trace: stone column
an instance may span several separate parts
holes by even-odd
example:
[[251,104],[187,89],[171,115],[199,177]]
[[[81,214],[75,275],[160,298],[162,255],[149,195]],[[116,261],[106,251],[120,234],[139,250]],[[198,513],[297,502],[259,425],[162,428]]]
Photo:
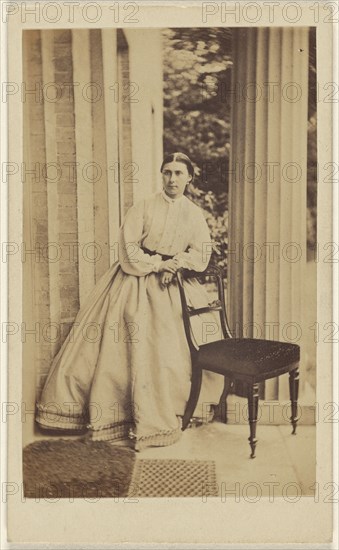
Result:
[[104,98],[105,118],[106,124],[105,128],[106,150],[106,161],[108,169],[107,173],[109,229],[110,263],[114,263],[118,258],[118,246],[119,227],[122,220],[120,218],[119,197],[118,150],[119,148],[117,126],[118,128],[118,105],[115,94],[117,89],[117,77],[118,73],[117,62],[117,33],[116,29],[104,28],[102,32],[103,79],[104,89]]
[[77,191],[78,228],[79,256],[79,284],[80,306],[91,291],[95,283],[95,266],[89,255],[94,253],[92,247],[95,238],[94,229],[94,205],[93,140],[92,108],[88,92],[91,81],[90,42],[90,31],[86,29],[72,30],[72,46],[73,82],[80,83],[74,89],[75,130],[77,167],[76,168]]
[[[229,251],[228,258],[229,272],[228,299],[230,321],[236,336],[275,339],[298,343],[301,347],[303,364],[303,340],[306,328],[302,324],[302,306],[306,249],[307,120],[308,96],[308,28],[250,28],[246,29],[234,29],[234,62],[232,92],[233,96],[231,151],[229,190]],[[288,399],[287,381],[283,377],[266,382],[265,399]]]
[[[48,244],[51,251],[58,250],[60,229],[59,224],[58,211],[59,197],[58,191],[57,176],[60,171],[60,163],[58,166],[58,157],[56,129],[56,117],[57,115],[55,102],[45,100],[43,105],[46,166],[52,167],[49,171],[46,169],[47,214],[48,230]],[[47,255],[48,259],[49,293],[49,314],[51,323],[55,323],[55,326],[60,327],[61,312],[59,280],[59,261],[55,261],[55,253],[51,252]],[[55,75],[53,59],[54,55],[54,32],[41,30],[41,57],[43,84],[46,86],[55,81]],[[59,339],[51,337],[51,355],[54,356],[57,351],[60,344]],[[53,166],[57,167],[53,172]],[[60,336],[60,329],[57,331]]]
[[94,182],[94,231],[95,241],[97,248],[98,258],[95,263],[95,280],[98,281],[102,275],[106,272],[110,265],[109,252],[109,224],[108,201],[107,172],[108,174],[106,142],[106,124],[110,123],[105,116],[104,84],[103,75],[102,30],[98,29],[91,29],[90,34],[91,79],[94,84],[93,93],[97,95],[98,99],[91,102],[92,113],[93,135],[93,160],[98,167],[99,175]]

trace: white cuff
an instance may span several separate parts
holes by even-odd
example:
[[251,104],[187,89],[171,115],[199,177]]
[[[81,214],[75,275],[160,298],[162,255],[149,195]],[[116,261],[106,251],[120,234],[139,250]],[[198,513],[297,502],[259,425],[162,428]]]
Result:
[[158,273],[159,268],[161,263],[162,263],[162,259],[160,255],[155,255],[154,258],[154,263],[152,271],[156,273]]
[[174,260],[175,258],[178,262],[178,266],[179,270],[181,268],[185,268],[185,261],[184,259],[180,257],[180,252],[178,255],[174,256]]

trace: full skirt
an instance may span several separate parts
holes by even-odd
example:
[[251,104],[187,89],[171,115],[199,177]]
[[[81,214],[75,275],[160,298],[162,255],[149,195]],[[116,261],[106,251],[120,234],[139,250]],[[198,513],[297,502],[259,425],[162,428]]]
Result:
[[[80,430],[87,428],[93,440],[117,440],[129,437],[135,440],[135,448],[139,450],[147,446],[159,446],[171,444],[178,440],[181,434],[181,421],[189,395],[191,382],[191,359],[183,325],[181,302],[177,284],[173,283],[164,289],[160,287],[159,276],[154,273],[141,277],[126,274],[116,262],[99,281],[78,314],[70,332],[54,361],[38,403],[36,419],[42,427],[67,430]],[[203,418],[212,404],[217,404],[223,389],[223,377],[212,373],[204,372],[202,389],[195,415]],[[220,338],[218,319],[211,313],[194,317],[194,333],[198,343],[206,343]],[[197,307],[202,307],[208,303],[208,294],[197,280],[184,282],[188,302]]]

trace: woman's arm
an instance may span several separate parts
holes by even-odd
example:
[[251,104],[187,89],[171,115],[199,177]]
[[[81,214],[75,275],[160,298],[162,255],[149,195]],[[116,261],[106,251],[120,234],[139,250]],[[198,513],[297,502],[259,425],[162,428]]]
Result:
[[120,229],[119,248],[118,252],[120,265],[123,271],[127,274],[138,276],[144,276],[153,272],[158,272],[162,262],[161,255],[150,255],[145,253],[140,247],[143,232],[144,216],[144,203],[142,202],[131,207],[128,211],[122,226]]
[[201,211],[198,210],[193,221],[194,226],[193,235],[187,251],[179,253],[175,257],[178,261],[180,267],[201,272],[205,270],[209,263],[212,251],[212,244],[209,229],[205,219]]

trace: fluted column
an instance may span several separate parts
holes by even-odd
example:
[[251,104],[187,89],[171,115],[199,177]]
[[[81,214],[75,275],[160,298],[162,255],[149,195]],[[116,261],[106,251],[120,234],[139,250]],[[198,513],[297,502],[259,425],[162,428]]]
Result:
[[117,127],[118,123],[118,103],[112,99],[112,90],[116,88],[118,71],[117,62],[117,33],[116,29],[104,28],[102,32],[103,77],[104,89],[104,102],[106,126],[106,161],[108,169],[107,175],[109,226],[110,262],[112,264],[117,260],[118,254],[116,246],[118,242],[119,227],[122,220],[120,218],[120,204],[118,174],[118,161],[119,157],[118,152],[119,148]]
[[[56,106],[54,102],[49,101],[45,101],[43,105],[46,166],[58,166],[57,162],[58,156],[57,148],[56,125]],[[59,202],[57,181],[55,180],[46,178],[47,206],[47,211],[48,243],[51,248],[55,247],[59,240],[59,235],[58,202]],[[51,253],[48,258],[49,296],[49,314],[51,323],[59,324],[61,314],[59,280],[59,264]],[[54,33],[42,30],[40,34],[41,36],[41,59],[43,83],[46,87],[50,83],[55,81],[55,77],[53,61],[54,51]],[[51,354],[54,355],[58,348],[59,344],[59,338],[51,338]],[[46,175],[48,178],[49,174],[46,169]]]
[[80,306],[95,284],[95,273],[94,262],[90,261],[88,255],[89,246],[94,242],[94,212],[93,208],[94,188],[93,178],[86,173],[86,167],[93,166],[93,139],[92,110],[90,101],[85,99],[83,90],[91,80],[90,47],[90,31],[85,29],[72,31],[72,48],[73,76],[74,82],[79,82],[80,86],[74,86],[75,128],[76,150],[77,165],[76,169],[77,181],[78,232],[79,250],[78,258],[79,262],[79,284]]
[[[308,30],[303,28],[234,29],[234,51],[232,129],[229,198],[230,219],[228,264],[229,268],[229,314],[234,332],[240,336],[273,339],[299,343],[303,355],[303,331],[301,314],[306,256],[306,188],[307,166],[307,126]],[[288,397],[288,387],[283,378],[267,381],[265,388],[265,399],[284,399]]]

